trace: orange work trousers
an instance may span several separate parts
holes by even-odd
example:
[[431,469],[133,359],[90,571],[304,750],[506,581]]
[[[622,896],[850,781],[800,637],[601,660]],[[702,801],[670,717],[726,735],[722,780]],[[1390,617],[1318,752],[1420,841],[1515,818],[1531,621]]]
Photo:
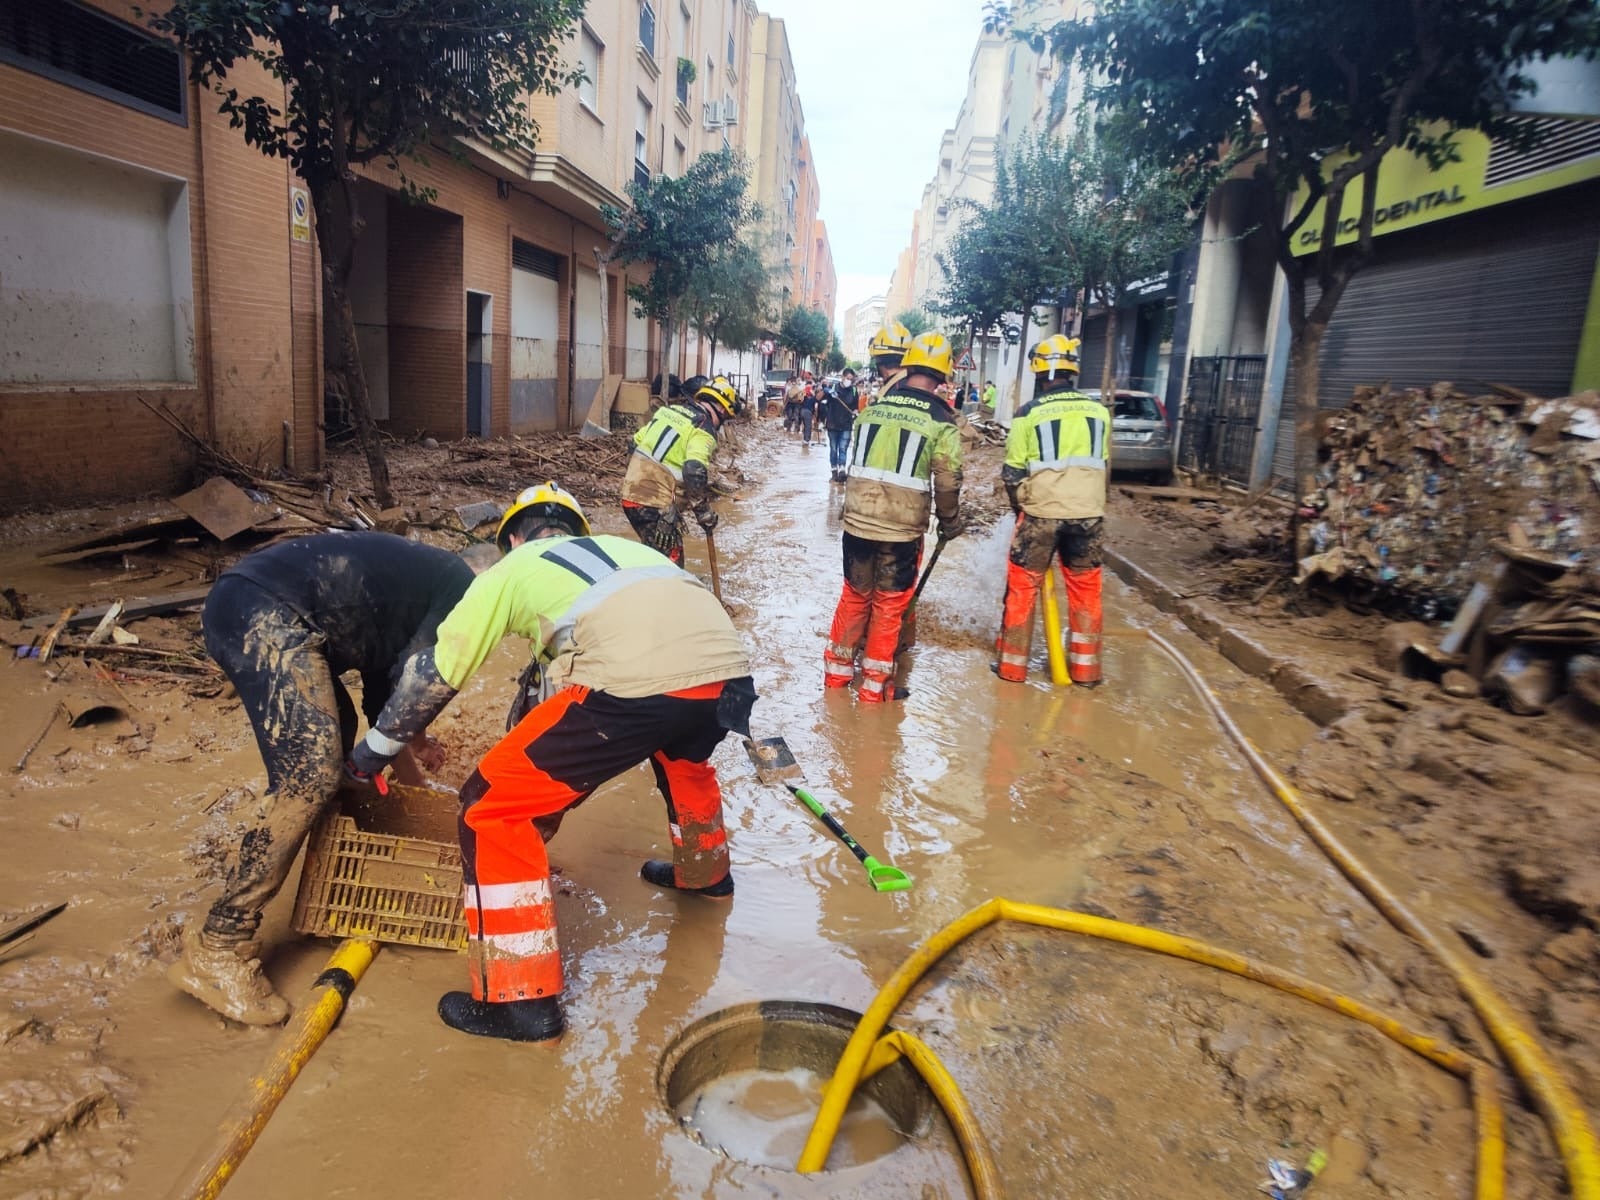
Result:
[[628,699],[573,685],[538,704],[482,760],[461,791],[460,835],[472,997],[499,1002],[558,995],[564,987],[546,844],[564,815],[607,781],[648,758],[666,803],[677,881],[683,887],[707,887],[727,875],[729,862],[717,776],[708,759],[726,732],[718,720],[721,682],[670,694]]
[[892,683],[906,610],[912,598],[922,554],[923,538],[905,542],[885,542],[857,537],[847,532],[843,534],[844,583],[824,652],[825,687],[846,688],[854,678],[856,652],[861,652],[862,681],[857,694],[861,701],[871,703],[893,700]]
[[[1103,626],[1101,545],[1103,520],[1099,518],[1081,520],[1038,518],[1019,513],[1010,551],[1001,627],[997,644],[999,677],[1009,681],[1025,681],[1032,643],[1034,609],[1042,582],[1053,557],[1060,556],[1068,618],[1068,669],[1072,683],[1093,686],[1102,682],[1101,650]],[[1047,631],[1047,636],[1058,636],[1057,631]]]

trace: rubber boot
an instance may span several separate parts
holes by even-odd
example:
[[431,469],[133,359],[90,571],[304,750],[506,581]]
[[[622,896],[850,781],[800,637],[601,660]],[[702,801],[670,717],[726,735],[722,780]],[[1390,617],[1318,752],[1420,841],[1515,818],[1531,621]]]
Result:
[[263,973],[259,959],[253,957],[257,943],[226,940],[207,930],[185,932],[182,955],[168,970],[168,982],[227,1018],[251,1026],[271,1026],[284,1022],[291,1011],[287,1002],[275,992]]
[[510,1041],[534,1043],[559,1041],[565,1025],[558,996],[500,1002],[479,1001],[465,991],[451,991],[442,996],[437,1007],[438,1015],[445,1024],[464,1033]]
[[671,889],[715,899],[730,899],[734,892],[734,883],[730,872],[714,884],[698,888],[684,887],[677,883],[674,864],[664,860],[649,860],[641,867],[640,876],[646,881],[658,887]]

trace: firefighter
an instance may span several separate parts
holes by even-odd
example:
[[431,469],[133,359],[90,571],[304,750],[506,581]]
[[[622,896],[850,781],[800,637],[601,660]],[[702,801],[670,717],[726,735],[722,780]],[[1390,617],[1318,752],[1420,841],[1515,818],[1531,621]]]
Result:
[[868,350],[869,360],[876,374],[878,396],[885,394],[891,386],[900,381],[902,360],[913,339],[908,329],[899,321],[889,320],[875,334],[869,343]]
[[437,1009],[445,1024],[467,1033],[516,1041],[550,1041],[561,1036],[563,976],[545,845],[566,814],[604,783],[648,759],[665,800],[674,860],[647,860],[639,873],[649,884],[716,900],[730,899],[734,890],[716,772],[708,760],[728,729],[749,736],[748,715],[755,698],[744,647],[720,603],[703,585],[652,549],[621,537],[593,535],[578,502],[552,481],[525,490],[505,512],[496,538],[506,557],[478,578],[439,627],[437,645],[409,660],[402,683],[348,763],[351,774],[374,778],[404,744],[436,716],[508,633],[532,642],[538,702],[515,707],[508,734],[484,756],[461,790],[460,835],[471,989],[444,994]]
[[634,446],[621,491],[622,508],[639,539],[681,566],[683,559],[682,512],[691,507],[703,532],[714,530],[718,518],[713,506],[708,470],[722,423],[740,408],[737,393],[726,377],[719,376],[701,385],[690,399],[664,405],[634,437]]
[[1112,420],[1105,405],[1076,391],[1079,368],[1079,339],[1057,334],[1035,345],[1029,356],[1035,382],[1034,398],[1017,412],[1010,428],[1002,477],[1016,518],[999,639],[997,673],[1005,681],[1025,680],[1032,638],[1034,604],[1052,558],[1059,555],[1065,587],[1069,630],[1068,663],[1073,684],[1094,688],[1101,683],[1102,595],[1102,531],[1106,502]]
[[[435,630],[472,583],[473,571],[460,556],[383,532],[335,532],[297,539],[250,554],[221,575],[207,597],[201,621],[207,650],[233,684],[266,767],[267,791],[247,818],[248,828],[226,864],[223,889],[198,930],[186,930],[182,955],[169,971],[170,982],[228,1018],[250,1025],[279,1024],[290,1011],[260,970],[258,934],[263,908],[281,887],[312,824],[339,788],[341,763],[356,739],[356,707],[338,677],[351,669],[360,673],[363,709],[370,722],[383,709],[411,654],[434,643]],[[398,774],[407,782],[424,782],[407,755]],[[437,752],[419,736],[415,748],[431,759]]]
[[904,697],[892,682],[905,612],[913,593],[931,510],[937,516],[939,538],[949,539],[960,534],[959,491],[962,478],[962,446],[953,410],[934,390],[950,376],[952,355],[949,341],[939,333],[926,333],[914,339],[893,371],[898,381],[856,418],[849,443],[843,522],[844,583],[825,650],[825,685],[830,688],[846,688],[853,680],[856,651],[861,650],[862,681],[857,695],[869,704]]

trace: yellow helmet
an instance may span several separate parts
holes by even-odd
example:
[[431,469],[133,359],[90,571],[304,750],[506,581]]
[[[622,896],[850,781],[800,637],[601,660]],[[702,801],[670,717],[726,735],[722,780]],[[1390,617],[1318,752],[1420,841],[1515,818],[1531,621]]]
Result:
[[891,358],[897,364],[904,355],[912,341],[912,336],[906,326],[896,320],[890,320],[878,330],[871,340],[868,347],[868,354],[877,366],[876,360],[880,358]]
[[505,512],[497,530],[496,541],[503,554],[510,551],[508,527],[516,517],[532,511],[534,515],[545,517],[567,528],[576,536],[587,536],[591,533],[589,524],[576,498],[553,481],[548,481],[543,484],[530,487],[521,492]]
[[738,403],[737,391],[726,377],[720,375],[703,385],[695,392],[695,399],[705,399],[721,406],[730,415],[737,411]]
[[942,333],[928,332],[914,338],[900,363],[901,369],[910,372],[919,371],[937,375],[942,379],[948,379],[951,373],[953,353],[949,340]]
[[1034,374],[1051,381],[1059,375],[1070,374],[1075,376],[1080,370],[1079,350],[1082,340],[1057,333],[1036,344],[1030,352],[1030,368]]

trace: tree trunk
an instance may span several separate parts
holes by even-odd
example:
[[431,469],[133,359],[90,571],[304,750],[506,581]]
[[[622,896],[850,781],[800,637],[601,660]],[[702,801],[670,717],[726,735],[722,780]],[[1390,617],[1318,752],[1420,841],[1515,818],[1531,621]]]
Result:
[[666,393],[666,398],[670,399],[670,377],[675,374],[672,353],[676,330],[676,305],[669,305],[665,318],[661,323],[662,335],[662,363],[661,372]]
[[1319,434],[1320,349],[1327,327],[1326,322],[1307,319],[1299,336],[1291,342],[1291,360],[1296,374],[1295,417],[1295,483],[1297,500],[1315,492]]
[[989,349],[985,330],[979,331],[975,330],[973,337],[979,341],[978,374],[978,380],[980,391],[980,410],[982,393],[988,378],[987,374],[988,354]]
[[355,429],[367,459],[374,497],[379,510],[395,506],[383,444],[371,413],[369,393],[360,354],[348,285],[356,243],[364,226],[357,209],[354,178],[347,177],[331,186],[313,189],[313,203],[318,242],[323,264],[324,294],[333,310],[333,325],[340,339],[339,361],[325,363],[325,368],[342,369],[345,391]]
[[1102,401],[1108,408],[1114,407],[1116,391],[1116,339],[1118,331],[1117,308],[1108,302],[1106,313],[1106,336],[1104,361],[1100,386]]

